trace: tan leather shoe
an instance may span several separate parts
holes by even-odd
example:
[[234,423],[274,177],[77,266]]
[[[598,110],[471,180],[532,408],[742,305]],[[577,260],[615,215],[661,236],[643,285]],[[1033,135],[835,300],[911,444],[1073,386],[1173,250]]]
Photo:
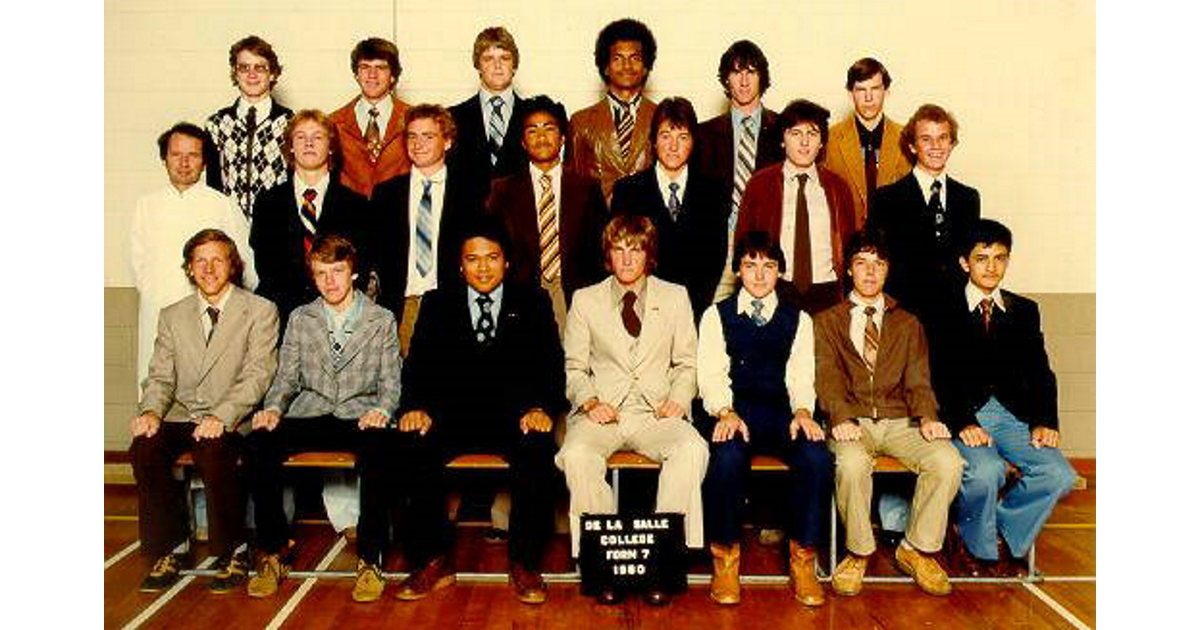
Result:
[[385,587],[385,583],[379,566],[359,559],[355,584],[352,593],[352,599],[356,602],[373,602],[379,600]]
[[449,558],[445,556],[441,556],[432,560],[421,569],[413,573],[403,582],[396,596],[399,600],[412,601],[423,599],[435,590],[454,585],[456,581],[456,574]]
[[813,548],[801,546],[796,541],[790,541],[789,546],[790,555],[789,572],[793,592],[795,599],[808,606],[820,606],[825,602],[823,589],[816,576],[816,552]]
[[861,591],[864,577],[868,562],[868,556],[859,556],[849,552],[844,559],[838,564],[832,575],[832,586],[835,592],[844,596],[855,596]]
[[277,554],[263,554],[259,559],[256,575],[250,579],[247,585],[247,590],[249,597],[262,598],[268,597],[276,593],[280,584],[291,568],[281,560],[281,556]]
[[735,542],[729,545],[723,545],[715,543],[710,544],[713,561],[713,574],[710,590],[710,597],[719,604],[726,605],[732,605],[740,602],[740,582],[739,578],[740,544]]
[[902,571],[915,579],[919,587],[924,591],[932,595],[942,596],[947,595],[951,592],[951,585],[947,575],[944,570],[932,555],[923,553],[902,544],[897,547],[895,556],[897,563]]
[[537,572],[528,569],[518,563],[513,563],[510,569],[509,579],[519,601],[528,604],[541,604],[547,600],[547,587],[541,575]]

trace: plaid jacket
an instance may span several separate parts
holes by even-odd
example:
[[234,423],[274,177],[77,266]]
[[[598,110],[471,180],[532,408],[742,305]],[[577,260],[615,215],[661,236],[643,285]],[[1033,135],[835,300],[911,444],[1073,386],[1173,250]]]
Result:
[[[377,409],[390,417],[399,405],[401,386],[401,362],[396,322],[391,312],[368,301],[364,303],[361,317],[351,333],[339,360],[332,357],[322,298],[317,299],[294,310],[289,318],[280,353],[280,364],[273,383],[264,400],[264,409],[277,409],[286,417],[315,417],[330,414],[341,419],[355,420],[371,409]],[[360,293],[358,299],[366,299]]]

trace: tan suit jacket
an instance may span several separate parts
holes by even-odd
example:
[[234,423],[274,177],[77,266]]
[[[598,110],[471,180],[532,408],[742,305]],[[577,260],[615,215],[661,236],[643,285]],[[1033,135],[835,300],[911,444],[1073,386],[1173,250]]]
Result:
[[623,159],[616,137],[615,127],[609,99],[604,97],[594,105],[574,113],[569,120],[570,133],[565,162],[567,167],[588,175],[600,182],[607,204],[611,201],[613,187],[616,180],[635,173],[650,166],[652,162],[649,134],[651,120],[657,105],[643,94],[637,111],[629,159]]
[[276,308],[270,301],[234,286],[207,346],[200,318],[200,298],[195,292],[162,310],[158,322],[158,332],[139,411],[154,411],[167,422],[187,422],[197,415],[214,415],[224,423],[227,430],[241,429],[245,434],[251,425],[241,422],[261,401],[274,376],[277,366],[278,316]]
[[[830,128],[822,165],[835,173],[848,183],[853,194],[855,225],[856,230],[864,228],[868,204],[864,160],[855,123],[855,116],[852,112],[846,119]],[[885,117],[882,144],[876,179],[876,188],[893,183],[908,173],[912,167],[901,149],[900,140],[902,126]]]
[[647,278],[641,334],[636,340],[631,339],[622,323],[619,306],[613,300],[613,285],[618,280],[610,276],[601,282],[576,291],[568,316],[564,338],[567,396],[574,410],[594,397],[619,409],[627,402],[631,404],[639,401],[630,397],[635,385],[647,405],[654,407],[669,399],[689,410],[697,392],[696,367],[697,336],[686,288],[651,276]]
[[375,186],[379,183],[409,172],[411,165],[403,135],[404,117],[410,106],[391,94],[393,110],[383,132],[382,149],[378,162],[371,161],[365,138],[357,122],[354,109],[360,96],[353,99],[347,104],[333,113],[330,117],[337,129],[341,148],[340,182],[345,186],[369,199]]

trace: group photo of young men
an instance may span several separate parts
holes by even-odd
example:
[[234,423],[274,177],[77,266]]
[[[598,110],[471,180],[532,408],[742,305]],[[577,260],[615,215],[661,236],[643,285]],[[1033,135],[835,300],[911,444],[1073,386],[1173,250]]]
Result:
[[[354,452],[354,473],[326,478],[322,496],[331,525],[356,545],[353,601],[418,600],[456,582],[455,531],[447,511],[446,463],[465,453],[503,454],[510,508],[495,528],[507,545],[512,593],[525,604],[547,601],[543,562],[560,506],[565,509],[572,558],[580,553],[580,517],[619,510],[605,464],[614,451],[634,451],[660,464],[652,510],[683,515],[685,545],[712,560],[711,599],[721,606],[742,601],[740,563],[754,455],[774,455],[789,469],[771,499],[780,512],[781,552],[795,600],[810,608],[860,593],[876,543],[872,522],[874,458],[891,455],[916,476],[893,561],[927,595],[951,593],[950,573],[995,577],[1019,571],[1057,501],[1074,487],[1075,472],[1060,451],[1057,391],[1036,303],[1003,287],[1016,239],[974,188],[948,175],[961,129],[949,106],[926,103],[905,119],[884,111],[893,77],[876,57],[847,60],[844,86],[850,115],[832,122],[829,105],[798,97],[772,112],[761,101],[780,69],[753,40],[734,40],[714,64],[727,108],[705,121],[685,95],[651,100],[644,90],[660,52],[649,25],[626,17],[604,25],[595,38],[594,63],[604,96],[572,114],[550,94],[519,95],[512,84],[523,59],[513,35],[502,25],[484,28],[470,47],[479,89],[457,104],[406,103],[395,94],[405,71],[397,43],[371,36],[349,47],[350,72],[361,90],[336,111],[284,106],[273,91],[284,69],[272,44],[253,34],[231,44],[227,61],[236,99],[199,124],[181,122],[162,132],[157,145],[169,182],[138,200],[129,243],[139,301],[139,402],[130,426],[142,553],[153,561],[140,590],[166,591],[185,569],[176,549],[189,538],[183,490],[171,478],[175,459],[190,450],[205,488],[210,547],[217,559],[209,591],[273,598],[291,569],[283,462],[294,453],[317,450]],[[818,575],[819,550],[828,547],[831,502],[845,530],[845,550],[826,587]],[[382,569],[391,554],[403,555],[409,575],[396,585]],[[948,531],[960,545],[961,566],[943,566]],[[670,603],[673,594],[653,585],[643,596],[651,606]],[[606,587],[596,600],[616,605],[626,594]],[[1009,465],[1020,477],[1007,487]]]

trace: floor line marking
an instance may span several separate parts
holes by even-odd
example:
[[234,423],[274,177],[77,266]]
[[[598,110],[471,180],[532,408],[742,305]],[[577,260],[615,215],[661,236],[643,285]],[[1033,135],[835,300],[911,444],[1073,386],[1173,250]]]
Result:
[[[275,630],[281,627],[286,620],[311,589],[318,580],[314,576],[306,579],[265,628],[265,630]],[[335,543],[316,567],[316,571],[326,570],[333,560],[337,557],[347,544],[346,537],[338,537]]]
[[1023,586],[1076,628],[1080,630],[1092,630],[1085,624],[1049,595],[1033,584],[1025,583]]
[[[132,620],[122,627],[122,630],[134,630],[150,618],[195,579],[195,575],[186,575]],[[202,570],[208,568],[216,562],[217,558],[213,556],[209,556],[196,567]]]
[[106,570],[137,549],[140,545],[140,540],[136,540],[129,545],[110,558],[105,561],[104,568]]

